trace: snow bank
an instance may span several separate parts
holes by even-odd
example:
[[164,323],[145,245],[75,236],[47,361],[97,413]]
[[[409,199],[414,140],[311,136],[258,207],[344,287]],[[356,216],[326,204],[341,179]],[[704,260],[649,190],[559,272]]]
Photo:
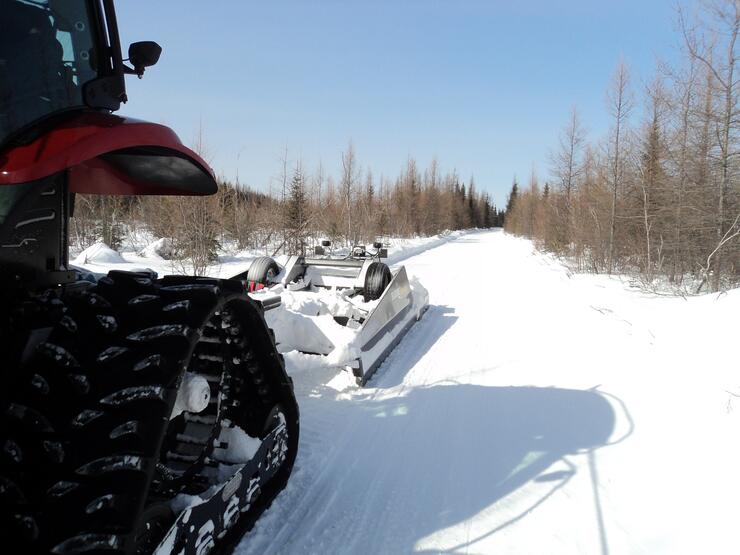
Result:
[[102,242],[97,242],[80,253],[71,263],[78,265],[93,264],[120,264],[125,262],[124,258],[116,251],[112,249]]
[[437,235],[429,237],[409,238],[396,238],[389,241],[391,246],[388,249],[388,257],[387,262],[389,265],[398,263],[407,258],[411,257],[459,238],[464,235],[477,232],[479,230],[459,230],[457,231],[447,231]]
[[[280,294],[282,305],[265,313],[268,325],[275,330],[279,350],[284,353],[298,351],[312,355],[326,355],[323,360],[302,357],[294,358],[295,368],[299,370],[312,365],[324,368],[331,367],[339,370],[360,358],[360,343],[368,338],[362,338],[360,321],[366,320],[381,300],[365,301],[361,295],[350,296],[350,290],[324,289],[293,291],[278,286],[271,289],[266,295]],[[409,281],[413,298],[413,306],[416,311],[428,304],[428,292],[413,275]],[[376,346],[379,354],[393,340],[404,325],[403,320]],[[337,319],[349,319],[346,325],[340,324]]]
[[275,330],[281,352],[300,351],[304,353],[327,355],[326,363],[331,366],[339,367],[347,364],[357,356],[354,340],[357,334],[356,330],[338,323],[333,317],[349,317],[355,314],[367,315],[378,301],[363,302],[361,298],[347,296],[349,291],[325,289],[314,291],[289,291],[279,287],[271,291],[281,295],[281,304],[278,308],[268,311],[265,315],[268,325]]
[[[385,239],[383,243],[387,245],[388,257],[385,262],[390,265],[396,264],[410,257],[457,239],[462,236],[479,232],[482,230],[472,229],[467,230],[445,231],[437,235],[426,237],[418,237],[408,238],[394,237]],[[327,253],[334,257],[341,257],[349,254],[349,249],[345,247],[330,247]]]
[[172,240],[168,238],[160,238],[150,244],[139,252],[139,256],[147,258],[169,260],[173,258],[173,249]]
[[[100,242],[81,252],[73,261],[75,265],[97,274],[103,274],[112,269],[131,271],[139,270],[143,268],[151,269],[161,276],[182,273],[184,268],[172,259],[171,240],[166,238],[154,239],[150,234],[129,232],[124,241],[122,250],[119,254]],[[407,258],[436,247],[465,235],[478,232],[476,230],[447,232],[431,237],[403,238],[391,238],[387,240],[389,257],[386,262],[390,265],[397,264]],[[269,254],[269,249],[232,251],[228,249],[221,253],[217,263],[208,267],[204,275],[220,278],[229,278],[246,271],[255,259]],[[277,263],[282,266],[287,262],[288,255],[279,255],[274,257]],[[334,249],[334,255],[348,254],[346,249]]]

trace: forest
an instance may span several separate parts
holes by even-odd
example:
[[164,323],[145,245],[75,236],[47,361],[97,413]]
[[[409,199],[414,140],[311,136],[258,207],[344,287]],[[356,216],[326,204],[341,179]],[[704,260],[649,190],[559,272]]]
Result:
[[145,234],[150,238],[168,238],[168,258],[184,263],[173,266],[196,274],[204,272],[222,250],[267,249],[269,254],[290,253],[304,254],[324,238],[343,245],[351,245],[394,237],[430,236],[449,230],[496,227],[503,224],[503,211],[499,211],[487,193],[477,189],[473,176],[466,184],[454,172],[442,173],[436,160],[422,170],[412,157],[395,178],[375,178],[371,169],[361,167],[351,142],[341,154],[337,177],[328,174],[321,165],[309,176],[300,162],[290,163],[286,154],[281,158],[279,175],[267,193],[257,192],[241,183],[220,179],[218,194],[208,197],[130,196],[105,196],[77,195],[74,216],[70,222],[70,242],[73,249],[80,250],[100,241],[117,250],[128,235]]
[[611,127],[606,136],[589,138],[577,108],[573,108],[551,153],[550,178],[542,183],[533,171],[525,187],[514,180],[507,203],[505,230],[534,240],[540,248],[561,256],[579,271],[633,274],[647,284],[668,284],[678,291],[694,293],[723,290],[737,285],[740,280],[740,105],[740,88],[737,43],[740,26],[740,9],[737,2],[723,2],[705,6],[694,17],[678,9],[677,26],[680,30],[681,59],[678,64],[659,63],[655,75],[646,85],[631,78],[627,61],[618,63],[606,95]]

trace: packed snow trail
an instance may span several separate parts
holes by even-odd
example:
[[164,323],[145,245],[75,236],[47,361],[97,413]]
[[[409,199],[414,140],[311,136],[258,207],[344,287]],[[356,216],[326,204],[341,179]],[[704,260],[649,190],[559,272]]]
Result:
[[339,389],[335,370],[290,363],[301,409],[302,436],[295,471],[286,489],[240,545],[236,553],[587,553],[737,553],[736,508],[740,493],[736,472],[740,465],[738,408],[731,406],[740,381],[731,371],[740,291],[693,299],[659,298],[628,290],[622,282],[600,276],[572,276],[553,259],[534,253],[530,243],[498,232],[470,234],[404,261],[407,268],[430,292],[430,308],[364,389]]

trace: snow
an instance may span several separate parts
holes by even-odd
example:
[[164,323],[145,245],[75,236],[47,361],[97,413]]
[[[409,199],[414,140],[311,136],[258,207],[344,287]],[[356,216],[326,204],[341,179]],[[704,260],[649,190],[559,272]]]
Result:
[[[97,274],[103,274],[112,269],[132,271],[148,268],[157,272],[160,276],[183,273],[183,265],[174,260],[168,260],[171,243],[167,238],[156,239],[146,236],[144,242],[139,236],[126,236],[122,252],[116,252],[102,243],[97,243],[79,253],[71,262],[76,266]],[[430,237],[404,238],[390,238],[385,240],[388,245],[388,264],[396,264],[406,258],[453,240],[471,232],[461,231],[453,231]],[[221,253],[216,264],[211,265],[206,273],[210,277],[228,278],[246,271],[256,258],[271,254],[263,250],[243,250],[232,253]],[[278,264],[284,264],[287,260],[287,256],[279,255],[274,257]],[[338,248],[333,251],[338,255],[347,253],[349,249]]]
[[172,240],[168,238],[160,238],[148,245],[139,252],[139,256],[147,258],[169,260],[172,258],[173,253]]
[[340,324],[334,320],[335,315],[348,317],[354,313],[366,314],[376,305],[378,301],[365,302],[349,297],[347,290],[328,289],[313,291],[290,291],[278,287],[268,294],[279,293],[281,297],[281,306],[266,312],[265,317],[269,326],[275,330],[280,352],[288,352],[296,350],[309,353],[328,355],[328,364],[338,367],[348,363],[357,357],[354,341],[356,337],[356,330]]
[[[335,366],[350,344],[341,332],[352,332],[334,322],[330,311],[350,308],[336,291],[309,296],[286,291],[282,308],[267,313],[276,329],[301,409],[301,437],[295,468],[289,484],[234,552],[240,555],[256,553],[580,553],[711,554],[737,553],[736,508],[740,493],[740,441],[740,383],[736,353],[740,291],[686,298],[656,295],[617,277],[572,274],[554,258],[537,253],[528,241],[493,231],[451,234],[426,240],[394,241],[389,260],[393,265],[403,260],[412,283],[416,280],[428,290],[430,307],[365,388],[356,388],[352,377]],[[291,350],[306,337],[301,320],[312,321],[335,347],[330,356],[310,355]],[[168,262],[124,253],[125,264],[88,264],[90,271],[147,266],[166,274]],[[254,253],[239,253],[210,268],[209,274],[228,276],[246,270]]]
[[218,439],[219,443],[224,442],[227,444],[227,448],[216,447],[214,451],[214,457],[221,462],[233,464],[242,464],[247,462],[253,458],[261,445],[261,441],[257,438],[251,437],[242,429],[238,426],[234,425],[233,427],[226,427],[222,429]]
[[101,399],[100,404],[106,406],[117,407],[124,406],[131,403],[142,400],[157,399],[164,399],[164,388],[160,386],[150,385],[134,386],[119,390]]
[[[413,278],[407,282],[406,276],[398,273],[381,303],[381,299],[367,301],[360,295],[354,295],[351,289],[315,288],[298,291],[285,290],[281,285],[253,294],[256,298],[280,295],[281,304],[265,313],[266,322],[275,331],[279,351],[283,353],[296,352],[326,355],[324,360],[317,362],[322,367],[346,367],[363,368],[365,372],[371,372],[376,361],[380,360],[392,343],[402,336],[405,329],[414,323],[427,305],[428,293],[418,280]],[[311,366],[317,363],[310,358],[298,358],[300,366]],[[404,313],[405,299],[410,288],[412,298],[410,309]],[[399,318],[391,329],[383,332],[383,327],[397,314]],[[347,319],[345,326],[337,322],[337,318]]]
[[740,291],[685,299],[648,294],[607,276],[573,275],[553,259],[534,252],[530,243],[498,232],[465,235],[405,261],[406,267],[429,290],[431,307],[365,388],[332,387],[340,374],[323,364],[321,357],[291,353],[285,358],[300,402],[302,431],[296,467],[287,487],[238,547],[236,553],[564,553],[736,553],[736,506],[740,491],[736,470],[740,464],[740,401],[727,392],[740,393],[734,352]]
[[100,241],[83,250],[77,257],[72,260],[72,263],[79,266],[83,266],[109,264],[120,264],[126,262],[120,254]]

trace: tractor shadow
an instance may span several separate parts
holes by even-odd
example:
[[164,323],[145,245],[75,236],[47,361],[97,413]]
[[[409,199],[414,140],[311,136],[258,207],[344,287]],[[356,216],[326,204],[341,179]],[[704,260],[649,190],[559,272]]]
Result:
[[[605,396],[596,391],[532,387],[488,387],[454,383],[412,389],[407,395],[383,400],[366,400],[352,410],[357,418],[355,425],[365,436],[349,449],[347,464],[360,452],[366,451],[367,464],[354,464],[356,484],[376,484],[384,480],[382,490],[392,498],[373,499],[374,490],[360,486],[347,493],[349,503],[352,498],[399,509],[395,512],[374,514],[372,524],[393,540],[391,545],[378,538],[368,552],[408,553],[424,549],[435,532],[453,528],[484,512],[485,530],[477,527],[464,543],[451,542],[444,551],[480,550],[484,542],[499,531],[527,517],[579,472],[590,473],[584,458],[579,458],[580,467],[566,459],[568,455],[588,453],[608,444],[615,429],[615,411]],[[574,523],[575,527],[595,527],[602,540],[603,552],[608,552],[604,524],[596,515],[592,521]],[[526,490],[519,492],[513,505],[507,501],[505,510],[495,505],[526,485]],[[602,514],[598,494],[593,494],[593,515]]]
[[443,305],[430,305],[421,319],[410,330],[367,383],[365,387],[382,389],[391,388],[402,383],[408,371],[414,367],[420,360],[454,324],[458,319],[453,308]]

